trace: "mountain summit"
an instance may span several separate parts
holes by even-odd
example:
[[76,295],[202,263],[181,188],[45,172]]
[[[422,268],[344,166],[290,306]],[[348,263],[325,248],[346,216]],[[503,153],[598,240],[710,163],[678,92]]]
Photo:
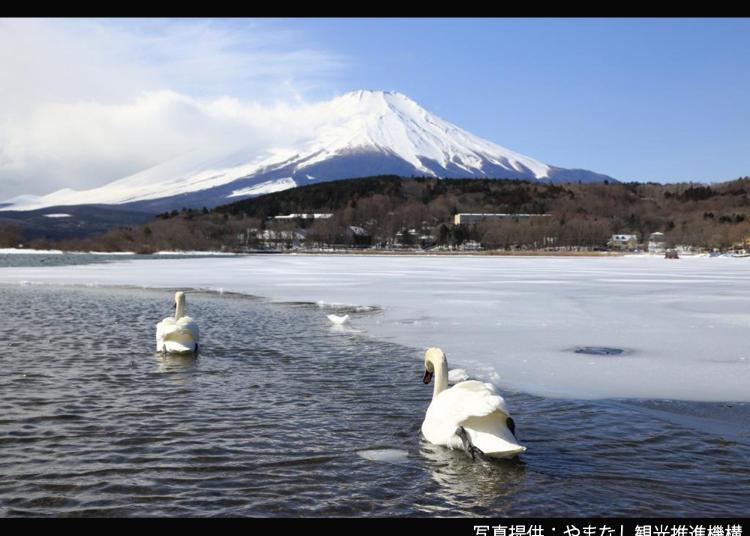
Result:
[[359,90],[335,98],[318,106],[318,112],[323,119],[318,127],[286,146],[259,154],[238,151],[212,158],[190,155],[173,160],[94,189],[83,191],[66,189],[43,196],[20,196],[1,204],[0,210],[28,210],[56,206],[92,204],[126,205],[130,208],[152,212],[184,207],[209,207],[316,182],[383,174],[407,176],[434,176],[444,178],[485,178],[538,180],[548,182],[596,182],[614,179],[586,170],[557,168],[478,137],[434,115],[403,94],[395,92]]

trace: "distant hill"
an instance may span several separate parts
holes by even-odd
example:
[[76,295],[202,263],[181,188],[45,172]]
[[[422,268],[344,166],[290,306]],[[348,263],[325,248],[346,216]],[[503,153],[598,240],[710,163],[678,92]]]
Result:
[[563,186],[519,180],[498,181],[483,179],[437,179],[430,177],[414,177],[408,179],[392,175],[384,175],[316,184],[215,207],[217,213],[241,214],[251,217],[265,218],[283,214],[306,212],[333,212],[355,204],[359,201],[376,198],[388,205],[400,205],[415,202],[425,205],[439,198],[484,194],[489,196],[488,200],[495,208],[502,207],[515,212],[545,212],[549,205],[547,199],[568,192]]
[[[354,240],[352,226],[357,228],[356,236],[368,236],[369,243],[387,245],[413,238],[431,237],[436,243],[457,243],[471,239],[489,248],[604,247],[613,233],[637,234],[642,244],[651,232],[664,232],[669,243],[726,248],[750,238],[750,178],[709,185],[684,183],[676,184],[632,183],[554,184],[520,180],[405,178],[394,176],[376,176],[315,184],[211,208],[166,211],[144,225],[128,225],[82,241],[38,242],[38,246],[102,250],[152,251],[164,249],[223,249],[238,250],[258,243],[257,236],[282,235],[301,228],[310,242],[348,244]],[[544,219],[509,218],[470,225],[454,226],[454,214],[467,213],[548,214]],[[329,219],[305,220],[273,219],[277,216],[299,213],[333,213]]]
[[153,214],[132,210],[117,206],[82,205],[78,206],[52,207],[29,211],[0,211],[0,226],[11,226],[17,228],[25,240],[43,239],[50,240],[59,240],[83,238],[103,233],[114,227],[124,225],[138,225],[143,224],[153,219]]

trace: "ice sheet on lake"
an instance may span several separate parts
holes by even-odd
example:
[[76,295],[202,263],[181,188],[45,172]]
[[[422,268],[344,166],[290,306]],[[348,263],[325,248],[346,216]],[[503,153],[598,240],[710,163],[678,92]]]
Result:
[[[22,281],[75,284],[90,283],[163,287],[190,287],[248,293],[282,301],[326,302],[383,307],[384,314],[353,316],[352,324],[371,335],[419,348],[438,345],[445,350],[451,367],[465,367],[471,376],[490,380],[500,375],[499,384],[539,395],[584,398],[614,397],[728,401],[750,401],[750,259],[686,258],[675,260],[644,256],[608,258],[535,258],[427,256],[319,256],[261,255],[231,258],[171,259],[41,268],[0,268],[0,282],[17,283]],[[627,348],[623,355],[590,355],[572,350],[581,347]],[[415,370],[422,366],[422,355],[415,350]]]
[[0,255],[23,254],[23,255],[36,254],[48,255],[53,254],[63,254],[63,250],[40,250],[36,249],[14,248],[0,248]]

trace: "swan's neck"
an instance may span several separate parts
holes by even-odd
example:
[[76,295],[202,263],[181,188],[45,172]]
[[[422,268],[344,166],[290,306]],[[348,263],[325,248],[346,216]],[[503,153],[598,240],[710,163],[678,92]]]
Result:
[[176,303],[175,316],[175,320],[178,320],[184,316],[184,298],[182,297],[178,299],[177,299]]
[[436,362],[433,362],[434,372],[433,380],[434,382],[433,399],[439,395],[443,391],[448,388],[448,371],[447,362],[444,358]]

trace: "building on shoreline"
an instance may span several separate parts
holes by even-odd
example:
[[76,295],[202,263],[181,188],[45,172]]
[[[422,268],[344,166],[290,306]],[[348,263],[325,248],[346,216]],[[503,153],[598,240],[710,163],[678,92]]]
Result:
[[660,232],[654,232],[649,235],[649,239],[647,249],[649,253],[656,254],[664,254],[666,250],[666,238],[664,233]]
[[331,213],[292,213],[294,214],[281,215],[277,215],[273,217],[273,219],[280,220],[307,219],[329,219],[334,215]]
[[543,214],[501,213],[458,213],[454,215],[454,225],[460,225],[475,224],[485,220],[496,219],[527,219],[539,217],[550,217],[550,214]]
[[638,249],[638,236],[635,234],[613,234],[607,244],[610,248],[620,250],[627,250],[632,251]]

